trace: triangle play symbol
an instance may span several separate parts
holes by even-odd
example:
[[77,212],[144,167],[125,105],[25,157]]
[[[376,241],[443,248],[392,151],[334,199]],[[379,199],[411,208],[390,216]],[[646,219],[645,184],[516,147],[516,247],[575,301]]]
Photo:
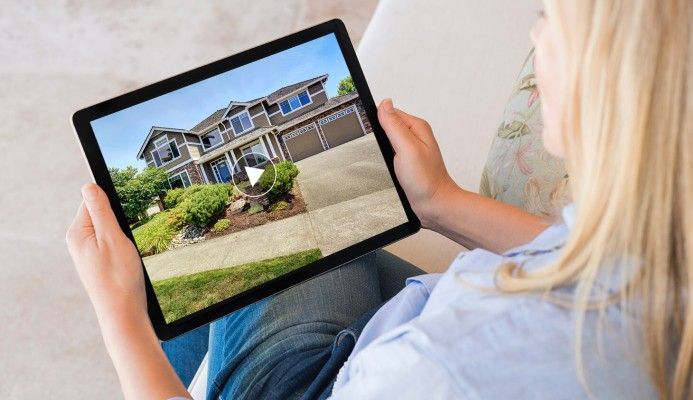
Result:
[[251,186],[255,186],[255,185],[264,171],[264,169],[249,167],[245,166],[245,171],[249,179]]

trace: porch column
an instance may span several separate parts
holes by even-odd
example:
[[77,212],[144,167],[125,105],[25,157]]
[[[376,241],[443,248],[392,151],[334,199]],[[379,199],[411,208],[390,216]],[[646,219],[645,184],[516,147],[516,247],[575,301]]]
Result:
[[263,146],[265,146],[265,150],[267,151],[267,148],[264,143],[265,141],[269,144],[270,150],[267,154],[269,156],[271,156],[271,158],[275,158],[276,157],[276,153],[274,149],[274,145],[271,143],[271,139],[269,136],[269,134],[264,134],[266,135],[263,135],[264,140],[262,140]]
[[202,176],[204,179],[205,184],[209,184],[209,180],[207,175],[206,170],[204,167],[203,163],[199,164],[198,165],[202,173]]
[[234,170],[236,172],[240,172],[233,167],[237,166],[236,165],[237,159],[233,150],[232,148],[227,154],[227,160],[228,158],[228,153],[230,153],[233,162],[230,167],[230,168],[234,168]]
[[233,170],[234,163],[233,165],[231,157],[229,157],[229,152],[225,152],[224,154],[226,159],[229,164],[228,168],[230,172],[233,176],[234,172],[234,168]]

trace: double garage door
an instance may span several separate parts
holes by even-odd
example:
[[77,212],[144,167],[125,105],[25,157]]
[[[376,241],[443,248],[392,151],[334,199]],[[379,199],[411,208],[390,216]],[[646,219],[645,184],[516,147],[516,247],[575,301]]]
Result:
[[283,135],[283,138],[289,153],[290,158],[295,162],[336,146],[343,144],[364,135],[365,133],[357,112],[355,106],[351,106],[319,120],[315,122]]

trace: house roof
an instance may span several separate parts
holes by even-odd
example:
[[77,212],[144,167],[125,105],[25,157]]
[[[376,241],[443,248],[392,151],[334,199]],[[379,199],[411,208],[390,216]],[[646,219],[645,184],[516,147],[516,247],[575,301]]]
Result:
[[191,131],[199,134],[207,128],[216,123],[222,118],[227,108],[222,108],[215,111],[193,127],[192,126]]
[[199,164],[215,159],[221,156],[225,153],[237,147],[252,141],[271,131],[276,130],[277,126],[268,126],[266,127],[257,127],[237,138],[236,138],[216,149],[203,155],[198,160],[194,161]]
[[323,75],[319,76],[296,83],[282,87],[273,92],[266,96],[267,102],[271,104],[276,102],[279,99],[295,91],[300,88],[309,84],[315,81],[327,79],[328,73]]
[[[150,140],[153,132],[157,129],[174,132],[187,133],[191,133],[199,135],[206,131],[207,129],[221,121],[228,110],[237,105],[242,105],[247,106],[265,100],[269,103],[272,104],[299,89],[318,81],[323,81],[328,78],[329,74],[324,74],[309,79],[282,87],[269,94],[266,96],[246,101],[239,101],[233,100],[229,102],[228,106],[215,111],[190,129],[178,129],[157,127],[153,127],[145,139],[138,153],[137,158],[142,158],[142,152]],[[282,126],[290,124],[298,119],[302,120],[304,115],[316,115],[315,111],[319,110],[323,110],[330,107],[329,105],[332,100],[339,98],[343,96],[338,96],[329,100],[322,106],[308,113],[297,117],[283,124]],[[226,148],[226,145],[221,147]],[[234,141],[228,143],[234,143]]]
[[143,152],[146,146],[155,132],[170,132],[185,133],[189,133],[189,131],[185,129],[172,128],[153,126],[150,130],[148,134],[142,144],[139,150],[137,155],[137,159],[141,159],[143,156]]
[[308,112],[290,120],[283,123],[277,126],[278,131],[282,131],[292,126],[311,118],[337,106],[352,100],[358,97],[358,92],[354,92],[343,95],[336,96],[329,99],[322,105]]

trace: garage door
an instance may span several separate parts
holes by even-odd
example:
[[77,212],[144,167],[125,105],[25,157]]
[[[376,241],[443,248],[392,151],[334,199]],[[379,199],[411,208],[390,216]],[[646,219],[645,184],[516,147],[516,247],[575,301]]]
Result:
[[323,145],[318,135],[315,123],[313,123],[288,133],[282,136],[288,150],[291,160],[295,162],[311,156],[324,150]]
[[362,136],[365,134],[354,105],[336,113],[322,119],[318,122],[321,128],[328,145],[331,148],[342,144]]

